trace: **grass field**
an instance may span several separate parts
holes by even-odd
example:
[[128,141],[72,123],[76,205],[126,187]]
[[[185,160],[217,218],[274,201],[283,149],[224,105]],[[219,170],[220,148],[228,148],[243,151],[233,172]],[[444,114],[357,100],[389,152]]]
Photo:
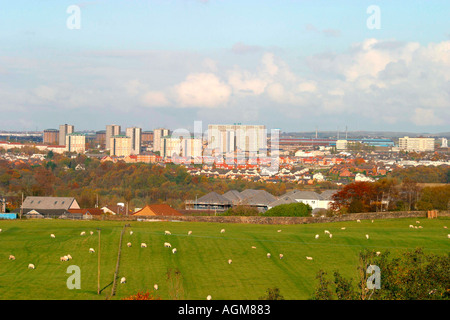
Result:
[[[214,300],[231,299],[258,299],[270,287],[278,287],[285,299],[294,300],[310,299],[317,283],[315,277],[320,268],[331,274],[337,268],[343,276],[357,278],[358,252],[365,248],[381,251],[388,250],[395,255],[407,249],[422,247],[426,253],[447,254],[450,249],[449,231],[444,226],[450,227],[450,218],[428,220],[423,217],[421,221],[422,229],[409,228],[410,224],[416,225],[416,219],[401,219],[349,222],[297,225],[265,225],[176,222],[132,222],[124,236],[119,277],[127,277],[127,284],[117,284],[117,294],[111,299],[120,299],[142,290],[151,290],[156,282],[159,286],[158,295],[164,300],[173,298],[172,282],[167,281],[167,271],[178,269],[181,274],[179,295],[184,299],[203,300],[210,294]],[[27,299],[105,299],[111,292],[121,230],[125,222],[101,221],[32,220],[26,221],[0,221],[0,300]],[[81,289],[68,290],[66,281],[72,275],[66,272],[69,265],[78,265],[81,271]],[[101,228],[101,294],[97,296],[97,284],[98,234],[95,228]],[[176,254],[163,246],[164,242],[170,242],[177,250]],[[74,258],[67,262],[60,262],[59,257],[69,254]],[[334,235],[331,240],[323,231],[328,230]],[[36,270],[27,269],[29,263],[35,264]],[[145,242],[149,247],[141,249],[140,242]],[[15,255],[16,261],[8,260],[10,254]],[[170,230],[172,235],[164,235],[164,230]],[[88,253],[91,247],[95,249],[96,253]],[[80,236],[80,231],[86,231],[86,236]],[[273,255],[270,259],[265,256],[269,252]],[[51,232],[57,236],[53,240],[50,236]],[[126,242],[131,242],[133,246],[128,248]],[[305,256],[311,256],[314,260],[307,260]],[[219,233],[222,228],[226,229],[226,233]],[[277,258],[280,253],[284,255],[283,259]],[[370,234],[370,240],[366,239],[365,234]],[[320,235],[319,239],[314,239],[316,234]],[[228,264],[228,259],[232,259],[232,264]],[[189,229],[193,234],[188,236]]]

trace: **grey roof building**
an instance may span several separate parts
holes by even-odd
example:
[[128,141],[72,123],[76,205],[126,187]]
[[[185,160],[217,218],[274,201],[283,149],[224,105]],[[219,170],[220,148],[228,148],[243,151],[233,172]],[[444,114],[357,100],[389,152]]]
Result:
[[44,197],[28,196],[24,201],[21,207],[23,214],[27,214],[29,212],[33,210],[44,216],[59,216],[68,212],[69,209],[81,209],[74,197]]

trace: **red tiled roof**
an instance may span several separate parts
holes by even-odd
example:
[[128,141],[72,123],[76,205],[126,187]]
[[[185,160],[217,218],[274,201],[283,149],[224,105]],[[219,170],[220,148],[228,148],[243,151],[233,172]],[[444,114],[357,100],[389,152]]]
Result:
[[147,205],[142,209],[133,214],[136,215],[141,215],[146,216],[144,215],[161,216],[181,216],[182,214],[168,205],[166,204],[154,204],[152,205]]

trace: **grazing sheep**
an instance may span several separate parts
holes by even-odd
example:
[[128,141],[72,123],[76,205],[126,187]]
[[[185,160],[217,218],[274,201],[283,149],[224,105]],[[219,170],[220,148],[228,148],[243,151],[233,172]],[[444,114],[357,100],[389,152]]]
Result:
[[447,226],[444,226],[444,229],[447,229]]
[[13,255],[9,255],[9,260],[15,260],[15,256]]
[[448,234],[448,238],[450,238],[450,234]]
[[73,257],[69,254],[67,254],[68,259],[71,260],[72,258]]
[[416,221],[416,224],[420,224],[420,221]]
[[327,230],[325,230],[324,232],[325,234],[329,234],[331,233]]
[[358,218],[357,222],[360,223],[361,222]]
[[130,235],[134,234],[133,233],[133,231],[130,231]]
[[342,227],[341,230],[345,230],[346,228],[347,227]]
[[89,253],[95,253],[95,250],[92,248],[90,248],[89,251]]
[[208,295],[206,299],[209,300],[213,299],[212,298],[211,295]]
[[147,248],[147,247],[146,243],[141,243],[141,248]]
[[267,253],[267,258],[270,258],[271,256],[271,254],[269,253]]
[[371,220],[371,223],[375,222],[373,221],[375,220]]
[[50,235],[51,238],[55,238],[55,235],[53,234]]
[[332,234],[330,232],[329,237],[332,238]]
[[174,255],[177,251],[177,249],[175,248],[174,249],[173,247],[172,252]]
[[231,264],[232,262],[232,260],[230,258],[228,261],[228,264]]
[[285,256],[283,254],[279,254],[279,258],[281,259]]
[[0,232],[2,232],[2,229],[0,229]]
[[309,260],[313,260],[313,258],[308,256],[306,256],[306,259]]
[[165,242],[164,245],[164,247],[170,248],[171,246],[171,244],[167,242]]
[[191,235],[192,233],[192,231],[188,231],[188,235]]
[[316,234],[315,237],[315,239],[318,239],[319,238],[319,234]]
[[225,229],[221,229],[221,231],[219,232],[224,233],[225,231]]
[[378,256],[382,253],[378,251],[379,252],[376,252],[377,257]]
[[121,285],[122,284],[126,283],[126,278],[124,277],[122,277],[120,281]]
[[127,244],[127,247],[131,247],[132,245],[129,241]]
[[35,265],[30,263],[28,266],[29,269],[35,269]]
[[154,284],[154,289],[157,290],[158,290],[158,285],[156,284]]
[[367,234],[365,235],[366,239],[369,239],[369,235]]
[[93,235],[95,233],[92,231],[90,231],[90,235]]
[[256,249],[256,247],[254,246],[250,247],[253,249]]
[[85,231],[83,231],[79,234],[82,236],[86,235],[85,234]]
[[68,261],[68,257],[66,256],[62,256],[64,257],[60,257],[60,261],[64,261],[62,262],[67,261]]
[[413,227],[416,229],[418,229],[418,227],[416,226]]
[[414,228],[414,226],[413,225],[409,225],[409,228]]
[[277,232],[281,232],[283,230],[277,230]]
[[165,235],[171,235],[171,232],[169,231],[165,231]]
[[422,226],[418,226],[419,230],[420,229],[424,228]]

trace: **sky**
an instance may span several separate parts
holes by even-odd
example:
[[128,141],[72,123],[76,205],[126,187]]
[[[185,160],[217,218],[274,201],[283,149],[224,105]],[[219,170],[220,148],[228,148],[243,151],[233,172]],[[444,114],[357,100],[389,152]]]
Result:
[[450,132],[450,1],[432,0],[422,1],[306,0],[126,0],[68,1],[64,0],[4,1],[0,5],[0,130],[42,130],[57,127],[61,124],[73,124],[76,131],[105,129],[107,124],[119,124],[123,128],[137,126],[149,131],[159,127],[193,130],[195,121],[201,121],[203,131],[210,124],[263,124],[269,129],[280,129],[284,132],[350,130],[429,132]]

